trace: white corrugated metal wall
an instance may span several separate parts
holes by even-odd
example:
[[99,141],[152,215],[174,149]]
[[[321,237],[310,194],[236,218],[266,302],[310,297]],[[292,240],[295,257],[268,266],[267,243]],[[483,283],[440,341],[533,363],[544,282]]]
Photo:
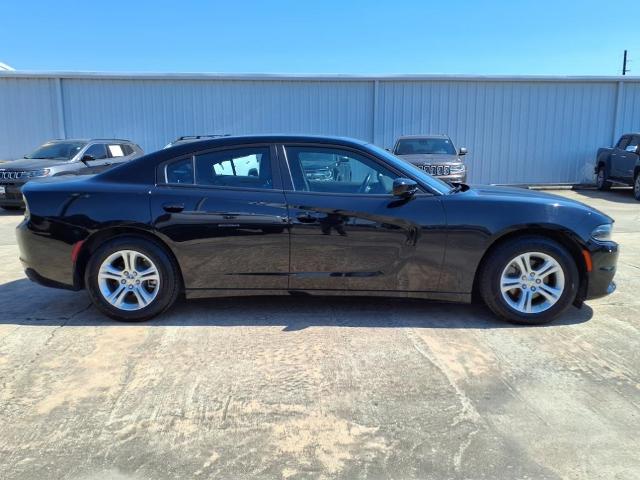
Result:
[[0,73],[0,159],[17,158],[49,138],[98,137],[124,137],[136,141],[147,151],[158,149],[179,135],[205,133],[306,133],[350,136],[388,147],[402,134],[448,133],[457,145],[467,147],[471,183],[571,183],[592,181],[593,160],[598,146],[608,146],[622,132],[640,129],[640,78],[444,77],[426,76],[370,77],[325,76],[321,77],[283,76],[44,74],[4,73]]

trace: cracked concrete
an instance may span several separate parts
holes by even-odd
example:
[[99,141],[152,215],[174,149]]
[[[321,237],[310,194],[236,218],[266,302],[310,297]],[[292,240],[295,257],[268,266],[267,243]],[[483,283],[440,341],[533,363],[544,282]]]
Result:
[[499,323],[482,306],[448,305],[417,301],[356,298],[255,298],[206,300],[183,304],[150,323],[125,325],[104,318],[89,306],[86,294],[47,289],[28,282],[21,271],[12,230],[21,217],[0,214],[0,424],[0,479],[127,479],[262,478],[579,479],[640,479],[640,330],[640,297],[640,206],[626,189],[604,193],[585,191],[560,193],[596,206],[616,218],[615,236],[622,246],[616,294],[572,311],[553,325],[530,328]]

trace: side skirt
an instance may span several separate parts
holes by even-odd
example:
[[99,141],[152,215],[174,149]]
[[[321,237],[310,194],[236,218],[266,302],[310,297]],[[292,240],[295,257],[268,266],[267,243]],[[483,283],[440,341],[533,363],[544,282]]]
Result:
[[365,297],[369,296],[401,298],[415,298],[460,303],[471,303],[473,295],[469,294],[448,292],[430,292],[396,291],[360,290],[288,290],[242,289],[186,289],[185,292],[186,299],[222,297],[249,296],[275,296],[290,295],[301,296],[305,295],[314,296],[360,296]]

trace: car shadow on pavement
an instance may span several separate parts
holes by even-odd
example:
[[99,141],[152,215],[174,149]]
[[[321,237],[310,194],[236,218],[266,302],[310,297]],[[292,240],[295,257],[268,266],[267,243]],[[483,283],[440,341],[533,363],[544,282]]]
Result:
[[636,204],[640,203],[634,197],[632,187],[616,187],[606,191],[602,191],[594,189],[574,189],[574,192],[590,199],[597,199],[614,202],[628,204]]
[[[184,326],[235,327],[241,326],[283,327],[283,331],[298,331],[308,327],[323,326],[369,328],[450,328],[478,329],[515,328],[519,327],[499,320],[482,304],[455,304],[413,299],[350,296],[332,297],[308,296],[271,296],[231,297],[182,301],[162,315],[144,323],[125,323],[115,321],[103,315],[91,305],[86,292],[72,292],[41,287],[25,279],[21,279],[0,285],[0,302],[3,306],[0,316],[0,324],[79,327],[144,325],[149,327]],[[591,319],[594,311],[585,304],[582,309],[571,308],[547,327],[580,324]]]

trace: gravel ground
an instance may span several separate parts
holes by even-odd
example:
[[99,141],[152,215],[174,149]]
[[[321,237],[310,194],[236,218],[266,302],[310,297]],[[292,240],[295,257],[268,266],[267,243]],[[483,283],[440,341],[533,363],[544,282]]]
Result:
[[1,479],[185,479],[208,478],[422,478],[519,479],[523,478],[640,479],[640,247],[640,205],[627,189],[607,192],[565,191],[557,193],[592,204],[616,218],[615,238],[622,244],[616,294],[570,311],[556,323],[541,327],[520,327],[499,323],[483,306],[453,305],[395,299],[267,297],[197,301],[181,304],[162,317],[144,324],[126,325],[107,320],[91,307],[86,294],[47,289],[26,281],[20,267],[13,229],[21,216],[0,214],[0,463]]

